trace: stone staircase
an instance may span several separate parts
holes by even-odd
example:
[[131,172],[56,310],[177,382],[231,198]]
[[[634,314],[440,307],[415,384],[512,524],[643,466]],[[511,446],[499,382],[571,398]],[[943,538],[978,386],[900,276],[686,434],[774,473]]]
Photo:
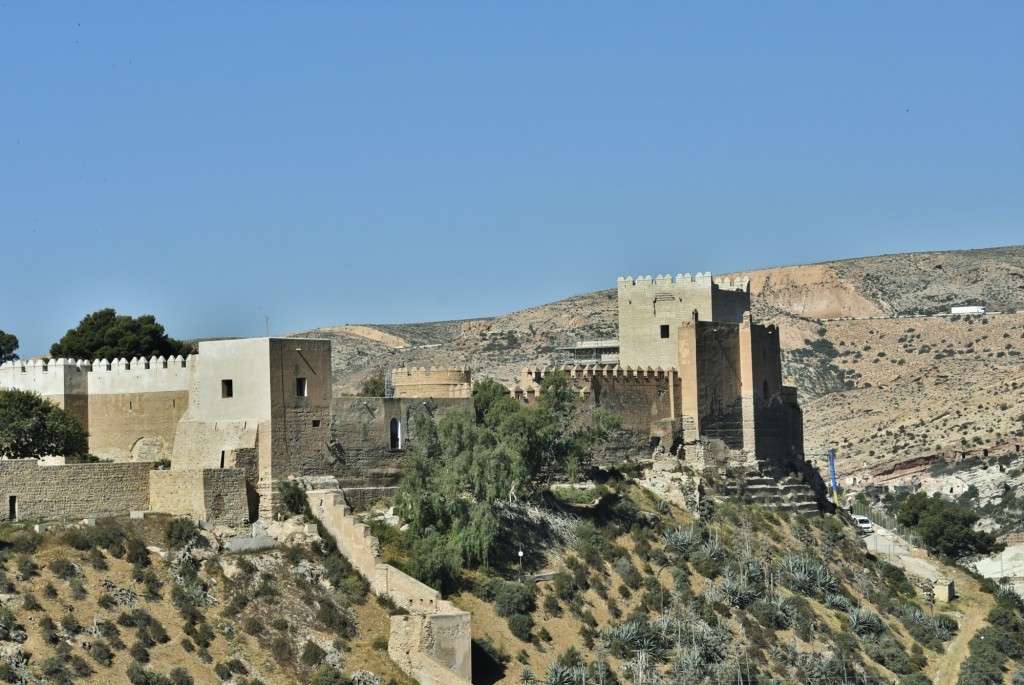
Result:
[[770,508],[802,514],[819,513],[822,509],[812,487],[797,474],[791,474],[779,479],[771,474],[770,464],[760,458],[737,478],[730,479],[719,488],[719,493],[725,496],[735,496],[744,497],[754,502]]

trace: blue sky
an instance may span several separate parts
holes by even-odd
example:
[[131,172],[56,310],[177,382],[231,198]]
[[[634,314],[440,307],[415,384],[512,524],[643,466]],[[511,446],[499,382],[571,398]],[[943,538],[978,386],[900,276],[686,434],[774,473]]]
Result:
[[0,328],[21,338],[21,356],[39,355],[85,315],[106,306],[131,315],[152,313],[178,338],[262,335],[268,315],[272,334],[350,323],[440,320],[495,315],[614,285],[616,276],[711,270],[716,273],[896,252],[984,247],[1024,243],[1024,2],[362,3],[349,2],[75,3],[0,1],[0,228],[4,240]]

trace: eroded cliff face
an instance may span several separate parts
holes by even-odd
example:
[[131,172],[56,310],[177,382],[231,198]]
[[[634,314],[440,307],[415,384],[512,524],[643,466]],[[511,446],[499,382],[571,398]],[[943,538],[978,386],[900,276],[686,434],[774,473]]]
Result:
[[779,311],[803,318],[829,318],[883,316],[889,313],[883,302],[872,301],[860,293],[856,285],[839,274],[834,265],[816,265],[783,267],[749,272],[752,300],[757,301],[769,310]]

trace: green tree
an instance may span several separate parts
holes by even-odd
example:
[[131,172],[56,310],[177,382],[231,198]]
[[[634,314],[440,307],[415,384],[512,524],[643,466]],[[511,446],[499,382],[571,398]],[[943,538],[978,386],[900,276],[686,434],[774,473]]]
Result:
[[923,493],[914,493],[905,498],[898,506],[897,517],[899,522],[915,529],[928,549],[953,560],[973,554],[990,554],[1000,551],[1003,547],[992,534],[974,530],[973,526],[979,519],[979,515],[968,506],[942,498],[937,492],[932,498]]
[[136,318],[126,315],[118,315],[114,309],[106,308],[90,314],[83,318],[77,327],[69,330],[59,341],[51,346],[50,353],[54,358],[85,359],[107,359],[164,356],[189,355],[193,350],[193,345],[167,337],[164,327],[151,315],[143,315]]
[[0,456],[8,458],[36,458],[48,455],[82,458],[88,454],[88,436],[75,415],[44,399],[34,392],[12,389],[0,390]]
[[14,335],[0,330],[0,363],[16,360],[20,357],[15,353],[19,346],[19,339]]
[[594,428],[582,420],[573,391],[562,374],[545,377],[536,410],[515,401],[501,384],[486,379],[474,388],[474,411],[449,413],[436,423],[426,411],[419,411],[413,416],[414,440],[407,454],[404,473],[396,498],[397,509],[408,523],[414,540],[410,563],[411,573],[434,587],[447,590],[454,586],[462,566],[488,566],[502,530],[494,503],[529,495],[546,486],[544,474],[566,474],[575,477],[594,443],[618,424],[614,416],[594,416]]

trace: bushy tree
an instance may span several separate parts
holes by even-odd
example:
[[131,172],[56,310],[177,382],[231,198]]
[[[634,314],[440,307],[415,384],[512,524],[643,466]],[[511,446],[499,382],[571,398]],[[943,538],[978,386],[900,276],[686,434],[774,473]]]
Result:
[[17,337],[13,335],[0,330],[0,363],[16,360],[20,357],[15,353],[19,346],[19,341]]
[[410,525],[411,534],[422,541],[430,539],[432,544],[414,545],[412,567],[420,579],[436,587],[450,587],[462,566],[488,566],[500,528],[493,506],[500,500],[513,501],[545,486],[541,474],[564,474],[574,478],[595,441],[601,439],[602,431],[581,421],[575,395],[562,374],[551,374],[544,379],[536,409],[529,408],[511,398],[506,389],[495,381],[485,380],[474,388],[474,412],[449,413],[437,423],[422,409],[413,416],[415,440],[407,454],[406,468],[395,500],[399,510]]
[[897,515],[899,522],[915,529],[928,549],[953,560],[967,555],[996,553],[1005,547],[992,534],[974,530],[973,526],[979,519],[979,515],[967,506],[943,498],[937,493],[931,497],[923,493],[914,493],[905,498],[898,506]]
[[7,458],[37,458],[48,455],[82,458],[88,454],[88,435],[75,415],[44,399],[34,392],[14,389],[0,390],[0,456]]
[[167,337],[163,325],[158,323],[152,315],[143,315],[136,318],[126,315],[118,315],[113,308],[106,308],[88,315],[74,328],[69,330],[61,339],[50,347],[50,356],[77,359],[106,359],[163,356],[189,355],[193,350],[193,345]]

